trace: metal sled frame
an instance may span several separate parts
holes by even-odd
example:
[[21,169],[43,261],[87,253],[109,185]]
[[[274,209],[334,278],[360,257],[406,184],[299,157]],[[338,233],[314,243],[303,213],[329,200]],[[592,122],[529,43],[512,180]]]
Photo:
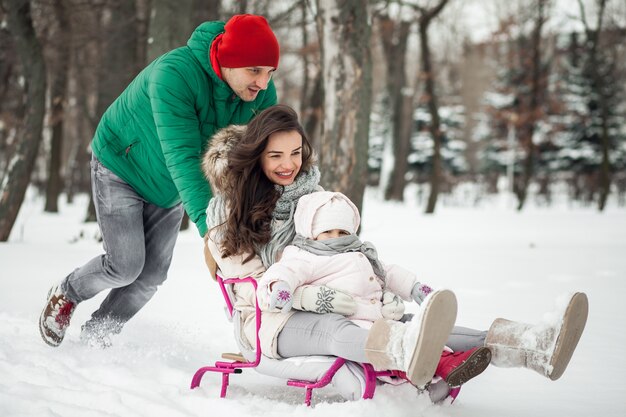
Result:
[[[197,370],[191,381],[191,389],[197,388],[206,372],[216,372],[222,374],[222,383],[220,397],[225,398],[228,387],[230,374],[241,374],[244,368],[254,368],[259,365],[262,355],[259,334],[261,323],[261,312],[256,294],[257,288],[257,281],[251,277],[240,279],[236,278],[224,279],[216,274],[216,279],[224,297],[229,315],[233,316],[233,308],[232,301],[226,289],[226,285],[248,283],[254,287],[255,295],[256,325],[256,338],[255,361],[235,360],[231,362],[219,361],[215,362],[214,366],[206,366]],[[338,357],[320,379],[316,381],[309,381],[290,379],[286,382],[288,386],[304,388],[306,391],[304,403],[310,407],[313,388],[321,388],[329,384],[338,370],[347,363],[345,359]],[[360,363],[365,375],[365,387],[362,398],[367,399],[373,398],[376,387],[376,381],[378,377],[395,375],[394,371],[375,371],[371,364]]]

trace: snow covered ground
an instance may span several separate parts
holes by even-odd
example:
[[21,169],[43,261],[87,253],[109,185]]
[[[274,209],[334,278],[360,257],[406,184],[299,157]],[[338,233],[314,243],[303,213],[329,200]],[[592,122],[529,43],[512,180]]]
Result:
[[192,391],[189,386],[194,370],[217,359],[222,351],[236,351],[217,286],[208,278],[202,258],[202,242],[194,228],[180,234],[169,278],[149,304],[126,327],[108,350],[88,348],[79,342],[80,326],[103,298],[103,294],[78,306],[65,342],[57,349],[46,346],[39,337],[37,321],[50,285],[102,250],[92,237],[97,227],[81,223],[87,202],[84,198],[72,206],[62,205],[60,214],[42,214],[43,200],[28,197],[9,242],[0,244],[0,417],[31,416],[124,417],[145,416],[316,416],[339,415],[360,417],[364,415],[485,417],[490,416],[626,416],[626,305],[626,209],[611,208],[601,215],[594,208],[529,208],[520,214],[496,204],[472,209],[439,206],[436,216],[425,216],[415,204],[404,205],[378,202],[371,193],[365,202],[363,238],[376,243],[381,259],[414,269],[429,285],[454,289],[460,302],[458,324],[486,330],[496,316],[530,322],[541,320],[561,294],[581,290],[589,294],[590,314],[585,333],[565,375],[554,383],[528,370],[491,368],[464,386],[455,404],[433,405],[409,386],[379,388],[373,401],[344,402],[328,390],[314,397],[314,408],[305,408],[301,389],[286,387],[283,381],[248,371],[232,377],[227,399],[219,399],[219,376],[207,373],[200,388]]

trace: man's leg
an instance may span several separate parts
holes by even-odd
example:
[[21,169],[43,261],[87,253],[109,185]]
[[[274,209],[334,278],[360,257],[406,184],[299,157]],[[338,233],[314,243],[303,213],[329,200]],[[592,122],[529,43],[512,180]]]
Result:
[[166,209],[145,202],[143,213],[143,222],[145,234],[145,260],[143,269],[137,278],[131,283],[123,287],[112,289],[97,311],[93,313],[91,319],[84,325],[84,331],[94,333],[93,336],[104,337],[111,333],[118,333],[124,324],[134,316],[152,297],[156,293],[157,289],[166,279],[183,215],[182,204]]
[[101,164],[97,159],[92,158],[92,182],[94,202],[99,226],[102,236],[105,253],[91,260],[87,263],[73,271],[61,284],[61,288],[68,298],[76,303],[89,299],[106,289],[123,287],[134,281],[143,269],[145,262],[143,212],[144,201],[129,185]]
[[125,182],[102,165],[97,159],[93,158],[91,162],[92,189],[97,218],[102,235],[105,253],[91,260],[71,273],[50,291],[47,302],[40,319],[40,331],[45,342],[53,346],[58,346],[62,341],[76,304],[91,298],[103,290],[122,287],[127,285],[135,280],[144,267],[145,253],[143,215],[143,199]]

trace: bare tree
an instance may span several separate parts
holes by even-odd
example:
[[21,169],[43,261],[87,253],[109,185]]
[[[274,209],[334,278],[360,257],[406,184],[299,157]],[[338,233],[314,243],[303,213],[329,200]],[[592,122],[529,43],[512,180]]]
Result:
[[606,81],[609,77],[604,77],[603,70],[607,65],[601,65],[601,35],[604,29],[603,22],[605,15],[607,0],[596,0],[597,18],[595,29],[591,29],[587,19],[584,5],[582,1],[578,0],[582,20],[585,27],[585,31],[587,42],[587,61],[586,71],[591,80],[591,87],[596,103],[594,112],[597,113],[600,123],[600,130],[599,134],[600,140],[601,154],[602,154],[598,180],[599,184],[599,193],[598,208],[601,212],[605,207],[608,196],[610,192],[611,182],[611,166],[609,158],[609,153],[611,146],[609,132],[609,119],[611,100],[606,96],[611,93],[607,90]]
[[[149,30],[148,61],[150,62],[165,53],[178,47],[185,45],[187,40],[193,29],[192,18],[192,13],[195,7],[194,0],[178,0],[175,4],[169,0],[152,0],[151,7]],[[185,230],[189,228],[189,217],[185,211],[180,229]]]
[[385,200],[404,201],[405,178],[408,168],[408,161],[407,157],[410,152],[411,131],[413,126],[413,94],[408,93],[406,72],[405,68],[407,47],[412,21],[401,19],[393,19],[387,15],[381,15],[378,19],[384,54],[387,65],[387,76],[386,101],[391,120],[391,139],[393,159],[392,169],[385,190]]
[[65,110],[67,98],[69,64],[70,60],[70,47],[69,35],[71,31],[70,24],[67,14],[66,2],[62,0],[53,2],[52,29],[48,37],[48,41],[52,57],[48,60],[50,108],[48,122],[52,132],[48,170],[48,179],[46,189],[46,201],[44,211],[49,212],[58,212],[58,199],[63,187],[63,181],[61,176],[62,156],[62,151],[64,136]]
[[518,39],[520,43],[518,48],[520,78],[515,84],[517,90],[516,99],[516,110],[517,118],[516,131],[520,142],[525,152],[525,157],[521,174],[514,183],[514,191],[518,200],[517,210],[523,209],[528,193],[528,187],[534,175],[534,166],[538,150],[533,141],[534,133],[538,122],[542,116],[542,106],[546,88],[546,81],[547,75],[542,60],[542,30],[547,18],[547,10],[549,6],[550,0],[536,0],[534,9],[533,28],[530,43],[530,54],[528,54],[525,40],[522,34]]
[[194,27],[205,21],[211,21],[220,20],[221,16],[221,0],[193,0],[193,10],[191,19],[192,19]]
[[[75,195],[79,193],[89,193],[91,189],[90,172],[90,159],[91,153],[88,147],[98,122],[96,111],[99,59],[99,48],[101,33],[99,29],[99,22],[104,4],[99,3],[97,7],[87,4],[82,0],[67,0],[69,41],[68,100],[64,118],[66,123],[65,128],[66,151],[65,188],[68,203],[72,203]],[[95,221],[95,208],[91,204],[87,214],[87,221]]]
[[371,29],[368,19],[368,2],[364,0],[346,2],[338,0],[317,0],[317,17],[316,17],[321,50],[321,58],[323,73],[323,116],[321,141],[320,166],[322,173],[322,185],[328,189],[344,192],[358,207],[362,206],[363,196],[366,183],[369,123],[371,104],[371,57],[369,48],[371,33]]
[[316,39],[309,41],[309,20],[311,17],[310,9],[307,1],[300,1],[300,21],[302,41],[302,47],[300,53],[302,60],[302,83],[300,91],[300,112],[304,129],[319,154],[320,148],[320,131],[322,116],[323,98],[323,93],[322,72],[320,64],[320,43]]
[[430,131],[433,141],[432,171],[430,182],[430,192],[425,213],[434,213],[438,195],[442,179],[442,166],[441,147],[442,133],[440,127],[440,119],[438,109],[437,95],[435,90],[436,80],[435,72],[433,68],[428,36],[429,27],[435,17],[437,17],[446,5],[449,0],[439,0],[437,4],[431,8],[426,8],[415,5],[415,9],[420,13],[418,19],[420,38],[421,60],[421,79],[425,82],[424,98],[431,116]]
[[149,37],[148,54],[147,58],[149,62],[166,52],[181,46],[184,46],[193,28],[192,19],[191,20],[194,3],[194,0],[177,0],[175,3],[170,0],[152,0],[150,10]]
[[[24,113],[23,96],[23,88],[20,84],[21,74],[20,75],[19,59],[15,45],[14,38],[6,26],[0,28],[0,146],[0,183],[5,172],[8,161],[7,156],[12,154],[16,145],[16,126],[20,125],[22,121]],[[6,11],[0,6],[0,19],[6,23]]]
[[[106,110],[136,75],[138,71],[145,63],[138,63],[137,36],[137,5],[134,1],[114,0],[104,0],[104,4],[97,15],[98,21],[98,33],[104,34],[97,39],[98,51],[97,83],[95,113],[91,121],[99,121]],[[86,221],[95,221],[95,208],[92,196],[87,212]]]
[[16,219],[28,186],[41,140],[45,110],[45,100],[46,78],[45,65],[40,43],[35,34],[32,20],[30,2],[26,0],[15,0],[7,2],[3,1],[3,6],[7,11],[8,22],[9,28],[14,37],[24,76],[24,87],[26,98],[26,112],[23,124],[18,135],[20,139],[17,148],[16,153],[12,156],[0,186],[0,241],[7,241]]

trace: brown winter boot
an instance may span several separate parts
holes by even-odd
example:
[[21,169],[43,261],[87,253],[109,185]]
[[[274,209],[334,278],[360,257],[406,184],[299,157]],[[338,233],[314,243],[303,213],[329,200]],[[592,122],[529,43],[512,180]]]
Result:
[[407,378],[418,387],[423,387],[432,380],[440,358],[441,353],[456,319],[457,305],[455,294],[448,290],[440,290],[432,293],[426,298],[420,307],[419,313],[408,323],[404,323],[391,320],[377,320],[370,329],[365,348],[365,353],[368,360],[377,370],[400,370],[406,372]]
[[56,347],[60,345],[65,335],[66,331],[69,326],[71,317],[75,309],[76,304],[69,300],[61,290],[60,284],[54,286],[49,290],[47,302],[40,317],[39,326],[41,336],[45,343],[51,346]]
[[486,337],[485,344],[492,352],[492,358],[491,363],[500,367],[523,367],[534,370],[552,380],[556,380],[561,377],[567,367],[584,329],[588,314],[588,299],[584,293],[575,293],[571,297],[567,306],[557,323],[548,323],[532,325],[510,321],[500,318],[495,320],[491,326]]

